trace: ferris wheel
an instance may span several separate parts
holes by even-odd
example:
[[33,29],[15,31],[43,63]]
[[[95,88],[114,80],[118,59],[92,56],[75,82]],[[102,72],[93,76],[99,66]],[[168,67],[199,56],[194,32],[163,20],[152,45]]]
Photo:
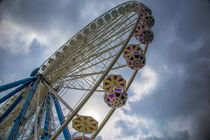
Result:
[[[154,24],[154,19],[151,10],[143,4],[136,1],[129,1],[115,7],[105,13],[86,26],[62,46],[39,67],[31,72],[30,77],[0,86],[0,92],[8,90],[10,91],[0,99],[1,106],[0,113],[0,139],[6,139],[10,140],[17,139],[24,139],[28,140],[33,139],[54,139],[59,138],[67,140],[85,140],[94,139],[102,129],[106,123],[111,117],[115,110],[125,105],[129,95],[128,90],[138,71],[142,69],[146,63],[146,52],[149,44],[153,39],[153,35],[151,28]],[[93,117],[81,114],[81,110],[84,108],[91,97],[96,94],[101,96],[101,102],[105,102],[109,110],[100,123]]]

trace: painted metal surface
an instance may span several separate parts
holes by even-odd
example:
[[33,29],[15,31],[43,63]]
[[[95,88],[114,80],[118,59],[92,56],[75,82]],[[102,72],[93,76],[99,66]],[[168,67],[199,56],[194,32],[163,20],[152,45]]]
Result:
[[36,87],[38,82],[39,82],[39,78],[38,80],[34,81],[31,89],[26,99],[20,112],[17,118],[14,123],[12,130],[11,130],[9,135],[8,140],[13,140],[17,139],[18,133],[19,130],[22,124],[24,123],[25,119],[26,118],[24,118],[29,106],[30,102],[32,99],[34,95],[34,91]]
[[[63,114],[60,104],[57,98],[52,94],[51,94],[53,98],[54,103],[58,117],[61,125],[63,124],[65,120]],[[63,133],[65,140],[71,140],[71,136],[69,131],[67,126],[65,129],[64,127]]]
[[50,133],[49,128],[50,130],[51,115],[50,115],[52,110],[51,109],[50,104],[51,106],[51,96],[49,92],[48,94],[46,104],[46,111],[45,118],[44,127],[44,131],[41,137],[41,139],[49,139],[51,134]]
[[106,104],[110,107],[115,108],[119,108],[125,105],[127,100],[127,93],[122,89],[118,88],[114,88],[112,93],[107,93],[109,94],[105,93],[104,96],[104,100]]
[[38,76],[33,76],[28,78],[27,78],[13,82],[5,85],[0,86],[0,92],[2,92],[9,89],[17,86],[21,84],[23,84],[29,81],[35,80],[37,77]]
[[[41,121],[41,117],[43,113],[45,105],[45,99],[44,99],[39,109],[37,120],[37,126],[39,126]],[[35,127],[33,127],[33,128],[30,135],[33,135],[35,131],[34,132]]]
[[103,88],[106,92],[110,93],[113,92],[113,88],[120,88],[125,89],[126,87],[126,80],[120,75],[110,75],[106,77],[103,81]]
[[142,25],[139,20],[139,23],[135,31],[134,35],[137,40],[138,41],[143,44],[148,44],[152,42],[154,37],[152,30],[147,26],[146,25]]
[[73,120],[72,124],[73,128],[80,132],[85,133],[91,133],[97,130],[98,126],[98,122],[93,118],[90,116],[84,116],[80,115],[78,116]]
[[126,60],[132,55],[136,52],[143,52],[143,51],[139,44],[131,44],[127,45],[123,52],[123,56],[125,60],[126,58]]
[[[95,138],[100,132],[111,117],[114,112],[115,112],[116,108],[112,108],[105,117],[104,119],[99,126],[98,130],[96,132],[95,131],[91,137],[91,139],[95,139]],[[134,71],[127,84],[127,86],[125,90],[126,92],[128,90],[136,75],[138,71]]]
[[18,97],[11,105],[4,113],[1,117],[0,115],[0,124],[1,122],[1,121],[9,115],[13,110],[16,106],[21,100],[23,97],[24,92],[22,92]]
[[76,137],[72,140],[91,140],[87,137],[79,136],[80,137]]
[[139,70],[143,68],[145,66],[146,62],[146,57],[144,53],[140,52],[135,52],[134,54],[130,55],[130,57],[125,61],[127,61],[127,65],[132,69],[135,70]]
[[68,117],[67,118],[63,125],[59,128],[57,132],[51,137],[51,140],[57,139],[56,138],[63,130],[69,123],[78,113],[79,111],[85,104],[95,91],[107,75],[110,71],[119,58],[125,48],[129,42],[131,38],[133,35],[138,23],[137,21],[141,20],[140,19],[140,15],[134,20],[136,21],[134,25],[133,25],[131,30],[132,30],[129,34],[127,38],[123,43],[122,47],[120,48],[118,52],[115,56],[110,64],[106,68],[105,72],[100,77],[95,84],[88,93],[85,97],[76,108],[74,112]]
[[28,86],[31,82],[30,80],[29,82],[27,82],[17,88],[6,95],[1,98],[0,100],[0,104],[5,101],[9,98],[16,94],[17,93],[24,88]]
[[30,76],[35,76],[40,69],[41,68],[37,68],[35,69],[31,72]]
[[144,67],[146,61],[146,57],[143,50],[140,46],[139,44],[131,44],[127,46],[123,52],[123,56],[126,61],[128,66],[132,69],[134,70],[138,70]]

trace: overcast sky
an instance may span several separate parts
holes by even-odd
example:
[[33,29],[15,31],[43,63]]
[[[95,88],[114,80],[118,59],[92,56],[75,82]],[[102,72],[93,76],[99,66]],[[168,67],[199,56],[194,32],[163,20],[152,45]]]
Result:
[[[128,104],[122,110],[117,110],[111,119],[101,132],[98,139],[109,140],[210,140],[210,45],[210,0],[142,0],[142,2],[150,7],[156,21],[153,30],[155,38],[148,49],[147,56],[147,66],[140,72],[132,85]],[[32,0],[0,0],[0,84],[4,84],[8,82],[28,76],[33,69],[39,66],[57,49],[71,37],[86,25],[103,13],[117,5],[121,4],[125,0]]]

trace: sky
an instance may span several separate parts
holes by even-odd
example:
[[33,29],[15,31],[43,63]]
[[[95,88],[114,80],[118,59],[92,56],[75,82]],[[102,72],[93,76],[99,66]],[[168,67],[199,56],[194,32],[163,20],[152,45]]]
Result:
[[[97,138],[99,140],[198,140],[210,140],[210,46],[209,48],[210,40],[210,0],[139,0],[151,9],[156,22],[152,29],[155,37],[153,41],[149,46],[147,54],[147,64],[138,74],[129,91],[130,95],[127,105],[121,109],[117,110]],[[55,51],[71,37],[86,25],[99,16],[110,9],[126,1],[123,0],[59,0],[35,0],[31,1],[27,0],[0,0],[0,84],[4,84],[28,76],[33,69],[39,66]]]

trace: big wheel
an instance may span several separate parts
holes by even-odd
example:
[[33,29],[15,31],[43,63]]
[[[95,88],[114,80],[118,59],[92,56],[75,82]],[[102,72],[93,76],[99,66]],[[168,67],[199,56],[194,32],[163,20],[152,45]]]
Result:
[[[62,137],[66,139],[88,139],[94,139],[101,130],[116,109],[125,105],[129,94],[127,91],[133,80],[137,72],[144,67],[146,60],[145,56],[148,45],[153,39],[153,34],[150,28],[154,25],[154,20],[151,14],[151,10],[147,6],[135,1],[130,1],[119,5],[105,13],[96,19],[85,27],[63,45],[38,68],[32,71],[29,78],[23,79],[0,87],[0,92],[19,86],[15,90],[13,89],[7,94],[0,99],[2,106],[0,112],[0,137],[3,139],[55,139],[58,137]],[[110,110],[105,117],[102,122],[98,123],[93,117],[80,114],[81,109],[85,107],[87,102],[91,96],[96,94],[101,95],[101,101],[106,103]],[[69,132],[73,130],[75,134]]]

